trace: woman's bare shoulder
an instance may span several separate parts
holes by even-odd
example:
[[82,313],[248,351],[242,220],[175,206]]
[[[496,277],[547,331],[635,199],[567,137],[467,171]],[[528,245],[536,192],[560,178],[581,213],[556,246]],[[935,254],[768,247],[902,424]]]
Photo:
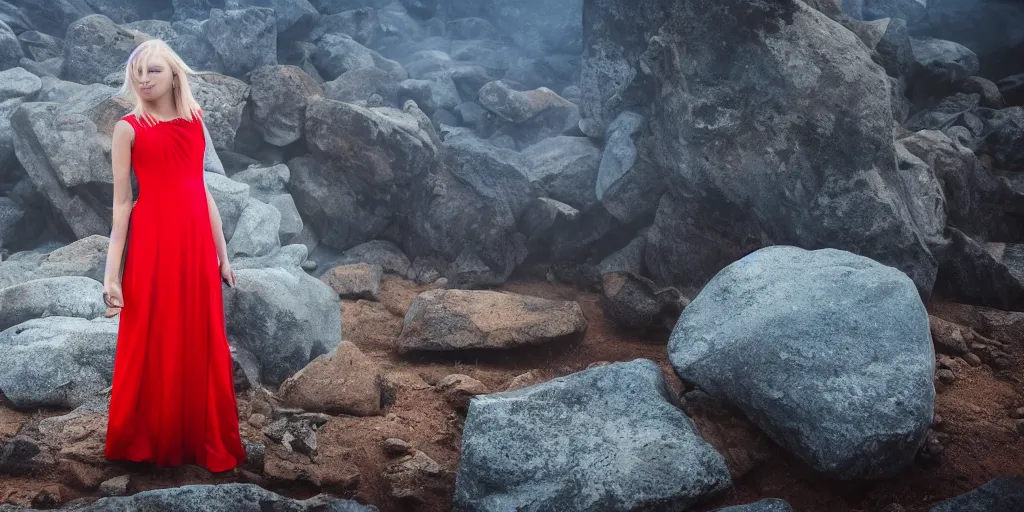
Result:
[[134,138],[135,132],[133,125],[129,121],[124,118],[122,118],[115,123],[112,137],[114,141],[118,141],[118,140],[131,142]]

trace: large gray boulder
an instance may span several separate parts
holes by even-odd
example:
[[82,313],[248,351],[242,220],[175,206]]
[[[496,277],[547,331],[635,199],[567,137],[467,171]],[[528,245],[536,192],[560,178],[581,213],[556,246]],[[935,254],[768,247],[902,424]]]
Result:
[[19,106],[11,118],[15,152],[36,189],[49,201],[58,223],[78,239],[94,234],[109,234],[111,207],[96,192],[112,185],[109,162],[104,154],[96,126],[90,116],[67,104],[49,103],[26,103]]
[[[262,512],[269,509],[297,512],[329,511],[334,512],[377,512],[377,508],[326,494],[320,494],[304,500],[291,499],[263,488],[255,484],[243,483],[227,483],[223,484],[193,484],[176,487],[143,491],[127,496],[104,497],[86,505],[76,506],[75,510],[82,512],[105,512],[115,510],[159,510],[169,512]],[[30,511],[25,508],[12,505],[2,505],[0,511]]]
[[5,329],[28,320],[53,316],[93,319],[102,316],[106,308],[102,300],[103,287],[100,282],[86,277],[66,276],[31,280],[20,284],[0,289],[0,330]]
[[12,254],[0,264],[0,288],[5,288],[30,281],[56,277],[78,276],[89,278],[94,281],[102,282],[109,242],[107,237],[100,235],[91,235],[65,246],[56,247],[47,253],[48,246]]
[[54,316],[29,320],[0,332],[0,392],[18,408],[52,407],[73,408],[83,404],[91,397],[109,386],[112,380],[118,325],[116,319],[97,318],[93,320]]
[[299,158],[288,163],[291,173],[290,189],[298,209],[310,223],[324,244],[343,250],[376,238],[395,217],[411,212],[409,200],[426,174],[440,164],[441,147],[426,117],[412,102],[408,102],[403,110],[385,107],[369,109],[350,104],[314,96],[308,102],[305,130],[307,145],[314,158]]
[[[892,133],[893,115],[888,77],[855,34],[803,2],[740,1],[646,2],[639,4],[617,0],[595,0],[585,3],[585,17],[595,21],[587,26],[583,72],[583,111],[588,133],[599,135],[622,110],[631,109],[647,118],[647,131],[640,142],[640,152],[663,172],[668,189],[679,209],[661,208],[657,216],[682,215],[654,221],[658,239],[648,239],[648,265],[658,283],[698,287],[733,259],[714,259],[713,254],[731,255],[773,243],[812,248],[835,247],[868,256],[906,272],[913,279],[923,297],[930,296],[939,266],[914,225],[897,171]],[[837,90],[827,85],[838,81],[849,84]],[[676,262],[699,260],[697,265],[681,265]]]
[[912,463],[931,424],[934,411],[934,356],[927,313],[912,282],[903,273],[864,257],[832,249],[809,251],[793,247],[770,247],[755,252],[722,270],[684,310],[669,339],[669,359],[678,376],[737,407],[774,441],[817,470],[839,479],[874,478],[894,475]]
[[683,510],[728,488],[732,484],[724,459],[700,437],[690,419],[679,409],[658,365],[649,360],[641,359],[594,368],[519,390],[472,397],[462,437],[462,454],[457,475],[453,511],[556,510]]
[[287,268],[276,267],[240,269],[236,271],[237,287],[224,289],[228,336],[230,341],[255,355],[260,366],[261,382],[278,385],[318,356],[329,352],[340,343],[342,321],[336,293],[327,285],[305,273],[297,267]]
[[222,68],[227,75],[239,78],[260,67],[277,64],[277,23],[274,9],[254,7],[243,9],[231,10],[213,9],[209,11],[209,19],[205,26],[207,38],[220,61]]
[[147,19],[125,24],[124,28],[141,32],[151,37],[162,39],[181,56],[192,69],[203,72],[212,72],[223,73],[224,69],[219,58],[206,34],[206,27],[209,9],[203,14],[202,21],[194,19],[180,20],[173,23],[161,20]]
[[137,34],[116,24],[105,16],[97,14],[78,19],[68,27],[64,45],[63,66],[60,78],[84,84],[101,83],[108,75],[119,71],[123,73],[128,56],[141,40],[137,40]]
[[1020,476],[1002,476],[993,479],[974,490],[942,502],[931,508],[929,512],[1011,512],[1024,509],[1024,479]]
[[315,80],[296,66],[267,66],[256,70],[250,75],[251,91],[251,98],[253,105],[253,119],[265,141],[276,146],[286,146],[302,138],[304,131],[306,107],[310,97],[323,94],[323,89]]
[[17,67],[0,72],[0,166],[7,168],[14,156],[13,130],[10,121],[11,116],[18,107],[27,101],[33,101],[43,86],[40,78],[20,67]]

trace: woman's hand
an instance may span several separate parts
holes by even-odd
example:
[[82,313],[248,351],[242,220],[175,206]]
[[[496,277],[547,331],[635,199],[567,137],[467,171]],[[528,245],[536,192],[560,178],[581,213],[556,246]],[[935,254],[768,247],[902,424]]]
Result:
[[234,288],[236,284],[236,280],[235,275],[229,261],[228,263],[226,259],[221,262],[220,267],[221,278],[229,287]]
[[124,303],[121,286],[118,284],[104,284],[103,300],[107,308],[104,314],[105,317],[110,318],[118,315],[123,307]]

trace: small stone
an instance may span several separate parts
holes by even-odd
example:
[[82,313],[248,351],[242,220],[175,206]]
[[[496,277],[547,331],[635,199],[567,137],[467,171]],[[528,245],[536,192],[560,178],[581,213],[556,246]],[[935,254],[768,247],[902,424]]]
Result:
[[456,374],[452,374],[445,377],[437,384],[436,389],[444,394],[446,400],[452,407],[461,412],[467,412],[470,400],[474,395],[487,394],[490,392],[484,384],[477,380],[465,375]]
[[987,349],[988,348],[985,344],[975,343],[970,346],[971,351],[972,350],[977,351],[983,351]]
[[312,271],[316,269],[318,265],[317,262],[310,260],[306,260],[301,263],[301,268],[305,271]]
[[59,489],[53,488],[55,489],[44,489],[39,491],[31,501],[31,507],[39,509],[50,509],[57,508],[63,501],[60,494]]
[[512,379],[505,391],[512,391],[534,385],[545,381],[543,373],[539,370],[535,369],[519,375]]
[[1010,363],[1008,359],[1001,357],[995,359],[992,363],[993,367],[997,369],[1005,369],[1009,367]]
[[934,414],[933,419],[933,426],[938,427],[943,425],[944,421],[943,417],[938,414]]
[[256,428],[262,428],[266,424],[267,420],[266,416],[260,413],[253,413],[248,419],[249,424]]
[[1023,437],[1024,437],[1024,420],[1021,420],[1016,423],[1016,430],[1018,434],[1019,435]]
[[264,468],[266,447],[264,444],[251,442],[247,441],[243,441],[243,446],[246,452],[247,459],[243,465],[243,468],[253,471],[257,473],[262,473]]
[[287,422],[286,418],[281,418],[276,421],[262,428],[263,434],[275,441],[282,442],[284,436],[287,432]]
[[405,441],[397,438],[389,438],[384,440],[383,448],[388,455],[392,457],[407,455],[412,449],[411,445]]
[[1024,419],[1024,407],[1021,407],[1016,409],[1010,413],[1010,417],[1014,419]]
[[976,367],[981,366],[982,362],[980,358],[977,354],[973,353],[968,353],[964,358],[967,363],[972,367]]
[[954,382],[956,378],[954,373],[948,369],[941,369],[936,372],[936,374],[942,383],[946,384],[950,384]]
[[130,481],[130,475],[122,475],[105,481],[100,484],[100,493],[104,496],[124,496],[128,494],[128,488]]
[[292,444],[294,440],[295,442],[295,437],[289,432],[285,432],[281,439],[281,443],[289,452],[294,451]]

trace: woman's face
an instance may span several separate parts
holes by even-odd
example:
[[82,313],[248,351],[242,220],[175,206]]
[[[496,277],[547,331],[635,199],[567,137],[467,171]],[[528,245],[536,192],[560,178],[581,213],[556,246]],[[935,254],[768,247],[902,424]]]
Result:
[[145,66],[140,64],[136,70],[136,85],[139,97],[145,101],[156,101],[171,91],[174,78],[171,68],[166,58],[161,55],[155,55],[149,58]]

